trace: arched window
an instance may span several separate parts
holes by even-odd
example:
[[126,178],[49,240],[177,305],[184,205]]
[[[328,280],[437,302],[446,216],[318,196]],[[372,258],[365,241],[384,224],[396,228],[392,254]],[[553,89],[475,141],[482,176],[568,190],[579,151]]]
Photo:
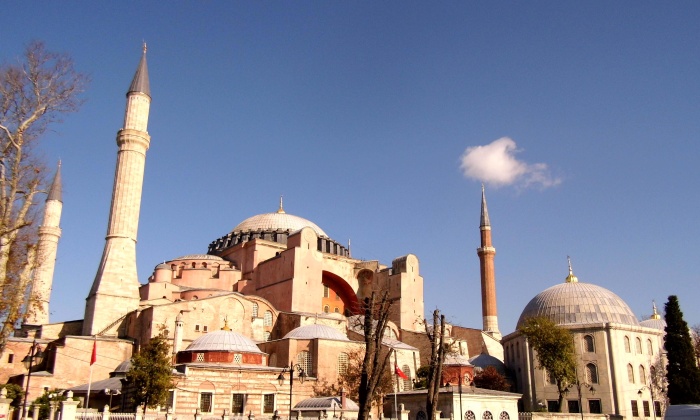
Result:
[[636,353],[641,354],[642,352],[642,343],[640,338],[638,336],[635,341],[636,345]]
[[328,313],[330,312],[330,308],[329,305],[324,305],[323,310],[324,313]]
[[301,351],[297,356],[297,362],[302,369],[303,369],[307,376],[313,376],[312,368],[313,368],[312,362],[312,358],[311,354],[307,351]]
[[258,303],[256,303],[254,302],[252,306],[252,317],[254,318],[258,317],[258,313],[259,307]]
[[586,365],[585,369],[585,373],[586,381],[590,384],[597,384],[598,382],[598,378],[597,367],[594,363],[590,363]]
[[265,311],[264,318],[264,326],[272,326],[272,312],[268,310],[269,311]]
[[340,313],[340,311],[338,307],[335,307],[334,309],[334,313]]
[[625,352],[628,353],[632,352],[631,351],[630,340],[628,336],[625,336],[624,339]]
[[465,414],[464,419],[467,420],[476,420],[476,417],[474,412],[470,410],[468,410]]
[[485,411],[482,416],[482,419],[485,420],[493,420],[493,416],[491,412],[489,411]]
[[653,345],[651,339],[648,339],[647,342],[647,351],[649,355],[653,355],[654,354],[653,349]]
[[509,414],[507,412],[503,411],[504,412],[501,412],[499,416],[499,420],[510,420]]
[[640,365],[639,368],[639,375],[640,381],[642,384],[646,384],[646,373],[645,369],[643,365]]
[[349,361],[349,357],[347,353],[340,353],[338,356],[338,370],[337,368],[338,375],[342,375],[346,373],[348,366]]
[[594,339],[592,335],[588,335],[584,336],[584,348],[586,352],[595,352],[595,346]]
[[402,371],[403,371],[407,378],[408,379],[403,379],[403,390],[406,391],[411,390],[412,381],[411,380],[411,373],[410,368],[407,364],[402,366]]
[[264,341],[269,341],[271,336],[271,333],[269,331],[265,331],[264,334]]
[[634,370],[631,364],[628,364],[627,366],[628,378],[629,383],[633,383],[635,382],[634,377]]

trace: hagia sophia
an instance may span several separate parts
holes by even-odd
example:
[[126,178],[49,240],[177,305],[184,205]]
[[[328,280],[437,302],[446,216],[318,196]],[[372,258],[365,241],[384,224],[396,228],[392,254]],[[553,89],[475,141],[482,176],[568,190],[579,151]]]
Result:
[[[31,369],[30,402],[48,389],[69,389],[89,399],[89,408],[127,408],[108,392],[122,389],[131,356],[153,337],[164,333],[172,349],[175,386],[164,409],[187,416],[197,412],[212,415],[249,413],[264,417],[331,408],[352,412],[352,405],[343,398],[315,398],[313,386],[319,379],[335,383],[348,367],[350,355],[365,348],[361,331],[357,328],[362,301],[376,291],[386,291],[393,302],[383,345],[395,352],[392,361],[408,378],[396,380],[397,394],[412,420],[425,419],[425,395],[413,387],[417,371],[428,359],[423,286],[418,255],[402,254],[389,263],[353,258],[351,251],[310,220],[287,213],[281,198],[275,211],[251,216],[198,251],[157,264],[143,284],[136,271],[136,243],[146,155],[151,139],[147,129],[151,98],[145,47],[128,92],[123,128],[117,134],[118,151],[108,226],[103,253],[91,288],[86,294],[84,320],[50,322],[48,317],[56,253],[61,235],[62,183],[59,165],[46,201],[38,242],[43,264],[35,271],[32,294],[39,304],[10,339],[0,362],[0,381],[27,385],[28,374],[21,361],[35,342],[41,346],[45,356]],[[517,325],[532,316],[546,316],[574,334],[582,389],[568,392],[564,411],[648,418],[660,415],[665,405],[663,396],[655,393],[649,379],[663,358],[663,323],[654,306],[653,318],[640,322],[623,299],[601,286],[577,281],[570,264],[568,276],[535,296],[524,309]],[[454,402],[442,409],[442,418],[517,419],[519,411],[552,411],[559,395],[544,370],[538,369],[535,354],[519,331],[501,334],[498,322],[494,248],[485,193],[482,189],[477,255],[480,261],[483,324],[480,329],[448,324],[446,331],[453,350],[445,365],[446,375],[457,372],[451,383],[459,382],[459,404],[453,387],[448,388]],[[469,384],[475,372],[492,365],[513,380],[513,392],[489,391]],[[289,387],[289,366],[298,365],[309,379]],[[286,373],[287,383],[278,380]],[[91,359],[97,348],[97,362]]]

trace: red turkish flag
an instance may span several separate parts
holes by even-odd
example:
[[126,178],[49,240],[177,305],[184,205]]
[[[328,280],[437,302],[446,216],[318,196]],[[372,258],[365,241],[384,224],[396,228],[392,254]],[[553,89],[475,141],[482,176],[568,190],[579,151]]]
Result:
[[405,380],[409,379],[408,378],[408,376],[399,368],[397,364],[395,364],[395,374],[401,378]]
[[91,367],[96,361],[97,356],[96,349],[96,341],[94,341],[93,346],[91,358],[90,363]]

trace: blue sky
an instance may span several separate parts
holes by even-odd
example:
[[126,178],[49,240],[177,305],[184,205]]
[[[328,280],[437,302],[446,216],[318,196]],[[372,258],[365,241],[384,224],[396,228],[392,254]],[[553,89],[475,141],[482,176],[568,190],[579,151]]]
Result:
[[46,136],[41,151],[48,162],[63,161],[64,198],[63,227],[51,305],[51,321],[80,319],[104,244],[116,155],[115,136],[123,121],[125,95],[146,40],[153,101],[149,129],[152,139],[147,161],[137,249],[140,280],[144,283],[157,263],[183,255],[206,252],[208,244],[251,215],[274,211],[282,194],[287,212],[310,219],[342,244],[351,238],[353,256],[387,263],[410,252],[418,256],[425,281],[426,312],[439,307],[454,324],[481,327],[478,260],[480,184],[485,181],[495,248],[500,329],[505,334],[513,331],[521,310],[536,293],[565,279],[569,254],[578,279],[605,287],[624,298],[638,317],[649,316],[653,298],[661,309],[669,294],[677,294],[689,325],[700,323],[700,267],[699,170],[700,96],[700,2],[553,2],[172,2],[9,2],[4,5],[0,60],[13,60],[31,39],[43,40],[51,50],[72,54],[78,69],[92,77],[84,106]]

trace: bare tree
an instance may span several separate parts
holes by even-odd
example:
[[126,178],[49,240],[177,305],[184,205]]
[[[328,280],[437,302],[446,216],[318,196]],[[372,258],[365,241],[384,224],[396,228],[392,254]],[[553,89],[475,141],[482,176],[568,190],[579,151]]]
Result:
[[428,419],[435,420],[437,411],[442,370],[446,352],[445,333],[445,315],[440,315],[439,310],[435,309],[433,313],[433,321],[432,326],[425,322],[426,333],[429,339],[431,346],[431,354],[428,369],[426,410]]
[[700,324],[697,324],[692,327],[690,332],[691,334],[691,339],[697,363],[700,365]]
[[373,397],[378,389],[388,365],[392,350],[382,345],[384,335],[389,319],[391,308],[394,300],[390,298],[387,291],[373,292],[364,301],[363,331],[365,343],[365,351],[360,374],[360,382],[358,392],[358,403],[359,407],[358,420],[369,420]]
[[35,209],[37,195],[44,192],[44,167],[33,153],[41,137],[52,124],[60,122],[63,115],[77,111],[82,102],[78,96],[84,89],[88,80],[85,76],[75,71],[72,59],[68,56],[47,51],[42,42],[31,42],[26,49],[23,58],[16,63],[3,65],[0,69],[0,295],[0,318],[3,322],[0,332],[0,356],[4,351],[7,339],[21,316],[22,310],[28,303],[31,274],[36,262],[36,238]]

